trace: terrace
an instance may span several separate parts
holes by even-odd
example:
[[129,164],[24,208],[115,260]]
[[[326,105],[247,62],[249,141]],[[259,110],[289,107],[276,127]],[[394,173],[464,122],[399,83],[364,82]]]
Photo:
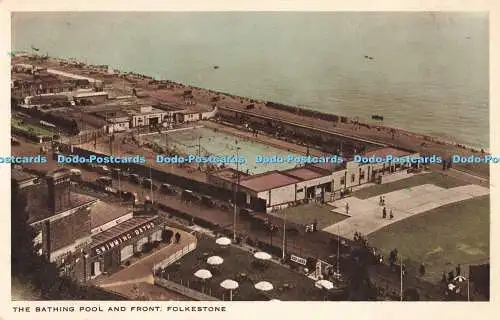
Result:
[[[213,297],[219,300],[230,300],[230,291],[219,286],[226,278],[238,282],[238,288],[232,291],[232,300],[237,301],[265,301],[269,300],[300,301],[308,301],[341,300],[339,292],[334,290],[327,291],[316,287],[313,280],[298,272],[284,267],[271,260],[260,262],[253,256],[253,252],[246,251],[231,245],[226,247],[216,244],[215,239],[203,235],[198,239],[197,249],[183,257],[178,261],[159,272],[160,277]],[[265,292],[257,290],[254,285],[262,281],[267,281],[273,285],[273,289]],[[194,273],[201,269],[208,269],[212,275],[209,279],[203,280],[197,278]],[[224,261],[219,265],[209,265],[206,260],[212,256],[220,256]]]

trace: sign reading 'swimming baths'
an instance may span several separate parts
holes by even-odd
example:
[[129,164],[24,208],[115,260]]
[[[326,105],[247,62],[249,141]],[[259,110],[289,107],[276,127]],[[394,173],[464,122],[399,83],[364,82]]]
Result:
[[94,249],[95,254],[98,255],[103,253],[127,241],[132,239],[132,238],[140,235],[146,231],[151,229],[155,227],[155,224],[152,222],[150,222],[133,230],[110,240],[99,246]]

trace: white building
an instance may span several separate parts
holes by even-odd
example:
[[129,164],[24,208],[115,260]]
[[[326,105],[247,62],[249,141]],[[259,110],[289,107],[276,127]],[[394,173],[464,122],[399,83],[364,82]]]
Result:
[[[396,162],[363,164],[352,161],[348,161],[343,164],[328,164],[309,165],[284,171],[274,171],[241,178],[238,191],[245,193],[247,206],[255,210],[268,212],[289,206],[289,205],[316,199],[323,200],[327,193],[334,196],[338,196],[343,192],[365,183],[383,181],[383,177],[398,171],[405,170],[410,167],[410,163],[400,164]],[[389,155],[396,157],[402,157],[407,156],[418,157],[419,154],[392,148],[382,148],[364,153],[364,157],[385,157]],[[218,176],[217,184],[226,187],[231,185],[231,181],[222,185]]]

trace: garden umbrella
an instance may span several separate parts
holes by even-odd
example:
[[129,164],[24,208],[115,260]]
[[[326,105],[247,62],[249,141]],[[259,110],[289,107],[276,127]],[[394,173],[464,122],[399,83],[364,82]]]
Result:
[[224,259],[219,256],[212,256],[207,259],[207,263],[211,265],[219,265],[223,263]]
[[222,281],[220,285],[221,287],[230,291],[230,301],[232,301],[232,291],[238,288],[239,286],[238,282],[237,282],[233,280],[227,279],[223,281]]
[[197,271],[193,274],[197,277],[204,280],[208,279],[212,277],[212,273],[208,270],[204,269],[201,269]]
[[195,276],[203,280],[203,288],[202,292],[206,291],[205,290],[205,281],[210,278],[212,277],[212,273],[208,270],[204,269],[200,269],[194,273]]
[[319,280],[315,283],[317,287],[323,288],[327,290],[329,290],[333,289],[334,286],[332,282],[327,280]]
[[221,237],[216,240],[216,243],[223,246],[227,246],[231,244],[231,239],[230,239],[226,237]]
[[263,291],[269,291],[273,290],[274,287],[273,286],[270,282],[264,281],[262,281],[255,284],[255,288],[258,290]]
[[254,255],[255,258],[261,260],[269,260],[271,259],[271,255],[265,252],[256,252]]

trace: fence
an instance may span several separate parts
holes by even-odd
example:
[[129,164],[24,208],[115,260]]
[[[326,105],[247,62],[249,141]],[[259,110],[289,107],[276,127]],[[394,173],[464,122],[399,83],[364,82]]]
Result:
[[205,294],[201,292],[178,283],[168,280],[156,277],[154,279],[154,284],[179,293],[190,298],[200,301],[218,301],[220,300],[210,295]]
[[196,241],[195,241],[184,247],[167,258],[161,262],[153,266],[153,272],[154,272],[159,269],[164,268],[170,265],[178,260],[187,254],[195,249],[197,245]]

